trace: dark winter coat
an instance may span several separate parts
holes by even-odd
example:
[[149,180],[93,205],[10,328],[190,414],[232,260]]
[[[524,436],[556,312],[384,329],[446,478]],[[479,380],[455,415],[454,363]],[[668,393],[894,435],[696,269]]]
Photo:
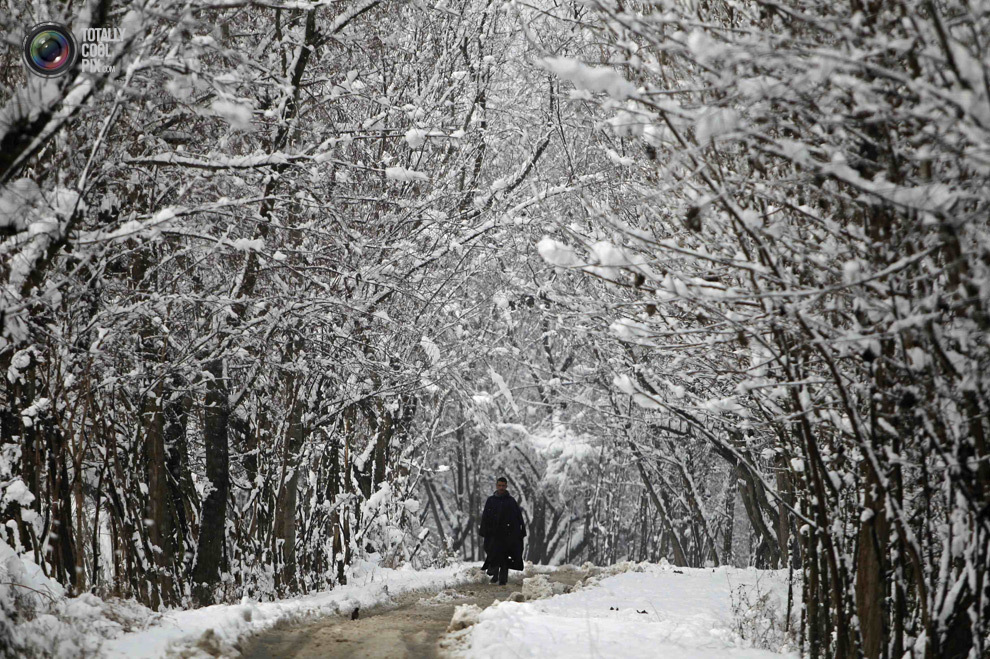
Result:
[[484,547],[486,554],[486,560],[482,569],[486,571],[497,569],[502,559],[506,558],[509,569],[523,570],[522,554],[523,550],[523,538],[527,534],[519,505],[511,495],[507,493],[501,497],[495,494],[488,496],[481,519],[480,534],[484,539]]

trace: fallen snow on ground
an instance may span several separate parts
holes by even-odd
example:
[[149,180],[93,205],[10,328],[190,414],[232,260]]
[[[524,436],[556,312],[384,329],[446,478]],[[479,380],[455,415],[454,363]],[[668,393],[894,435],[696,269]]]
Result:
[[758,648],[753,644],[787,649],[780,627],[787,600],[787,573],[728,568],[689,569],[653,564],[625,565],[621,569],[609,568],[572,593],[524,603],[502,602],[486,609],[453,648],[457,657],[597,657],[697,659],[766,659],[791,655]]
[[104,641],[99,656],[127,658],[180,656],[184,657],[237,656],[237,645],[247,637],[265,630],[282,621],[337,614],[349,615],[357,607],[364,609],[388,602],[391,596],[408,591],[422,589],[437,590],[460,584],[478,581],[482,574],[474,564],[459,564],[448,568],[419,570],[407,569],[388,569],[366,564],[355,568],[347,584],[329,591],[267,603],[246,601],[236,605],[219,605],[190,610],[176,610],[163,612],[148,628]]
[[461,600],[470,598],[472,596],[460,593],[453,589],[447,589],[439,592],[434,595],[420,598],[417,603],[420,606],[445,606]]

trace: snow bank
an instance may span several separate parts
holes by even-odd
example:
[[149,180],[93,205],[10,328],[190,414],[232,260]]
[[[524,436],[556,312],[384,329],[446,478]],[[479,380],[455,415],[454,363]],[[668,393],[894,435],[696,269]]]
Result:
[[477,623],[482,612],[481,608],[474,604],[464,604],[456,607],[450,623],[446,631],[450,632],[460,630],[468,627]]
[[553,586],[545,575],[541,574],[531,578],[524,578],[523,582],[522,593],[523,597],[528,600],[532,600],[550,597],[554,594]]
[[[470,657],[512,656],[526,657],[621,656],[625,658],[676,657],[680,659],[764,659],[794,656],[752,647],[753,640],[739,634],[738,606],[756,600],[739,596],[739,592],[759,590],[771,608],[782,611],[787,597],[787,573],[727,568],[703,569],[676,568],[666,565],[624,563],[603,569],[588,565],[581,568],[589,574],[584,588],[568,594],[522,603],[500,602],[481,613],[479,621],[467,630],[453,649],[455,656]],[[540,575],[528,580],[534,593],[546,578]]]
[[44,576],[39,567],[0,541],[0,656],[57,657],[61,659],[80,657],[121,657],[238,656],[240,643],[247,637],[263,631],[280,622],[334,614],[350,614],[356,607],[367,608],[388,602],[391,596],[418,589],[435,590],[482,580],[485,576],[475,565],[461,564],[441,569],[415,570],[410,568],[388,569],[362,561],[351,568],[348,585],[329,591],[268,603],[255,602],[245,598],[240,604],[211,606],[193,610],[169,610],[157,613],[133,601],[105,601],[89,593],[68,599],[60,585]]
[[57,582],[45,576],[41,568],[27,557],[20,556],[8,545],[0,540],[0,656],[35,657],[56,657],[67,659],[95,656],[104,638],[116,635],[152,620],[156,614],[148,609],[132,602],[105,602],[92,595],[84,594],[75,598],[66,598],[64,588]]

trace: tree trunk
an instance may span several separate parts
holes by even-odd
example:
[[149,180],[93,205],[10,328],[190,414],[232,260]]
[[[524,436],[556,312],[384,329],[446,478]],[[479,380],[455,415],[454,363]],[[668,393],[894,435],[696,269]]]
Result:
[[204,438],[206,457],[206,473],[210,486],[210,490],[203,503],[196,560],[193,570],[193,597],[198,605],[214,604],[214,588],[220,581],[220,574],[226,535],[226,509],[230,484],[228,434],[228,420],[229,416],[227,391],[222,360],[215,359],[208,364],[206,370],[212,377],[208,380],[204,414]]
[[735,502],[738,490],[738,468],[732,467],[730,470],[726,491],[725,512],[725,517],[723,537],[723,549],[722,554],[723,562],[727,565],[734,565],[734,559],[732,547],[735,518]]
[[655,506],[671,542],[675,566],[687,566],[688,564],[681,542],[674,528],[669,513],[669,507],[658,496],[642,464],[642,458],[639,450],[633,442],[629,441],[628,443],[635,457],[638,470],[649,495]]
[[861,523],[857,541],[856,583],[855,587],[857,612],[862,639],[864,656],[870,659],[879,659],[885,636],[883,607],[885,599],[886,575],[884,563],[884,548],[888,545],[889,530],[885,515],[882,496],[876,496],[880,485],[873,468],[864,468],[866,479],[864,509],[869,518]]
[[148,531],[155,567],[148,576],[160,596],[161,602],[156,595],[150,604],[155,611],[163,604],[171,605],[176,603],[171,575],[172,549],[169,539],[172,531],[171,518],[168,512],[169,494],[167,480],[163,407],[164,383],[159,381],[150,391],[142,412],[142,423],[144,432],[148,486],[148,493],[146,518],[150,523]]
[[67,459],[66,443],[60,431],[48,417],[41,425],[48,440],[49,484],[50,488],[49,497],[51,508],[52,530],[50,534],[48,559],[53,568],[55,578],[63,584],[68,583],[74,591],[77,585],[76,566],[76,552],[74,528],[72,520],[72,496],[66,463]]
[[292,393],[293,399],[289,415],[287,434],[284,445],[281,480],[281,485],[277,499],[274,525],[275,529],[276,556],[281,556],[282,570],[276,573],[276,587],[281,593],[292,592],[298,589],[298,582],[296,572],[297,561],[296,552],[296,506],[299,476],[298,471],[298,454],[303,442],[304,432],[302,420],[304,403],[302,393],[297,387]]
[[757,564],[757,567],[767,567],[775,569],[781,565],[781,552],[776,535],[767,525],[762,514],[761,498],[766,498],[762,487],[748,469],[740,465],[738,471],[742,477],[742,483],[741,494],[745,509],[752,525],[759,535],[762,544],[765,548],[766,558],[766,565]]
[[165,438],[168,493],[173,534],[171,540],[175,574],[185,574],[188,569],[186,562],[187,542],[191,543],[193,524],[198,506],[196,492],[190,475],[186,431],[188,413],[192,405],[192,399],[187,393],[165,404]]

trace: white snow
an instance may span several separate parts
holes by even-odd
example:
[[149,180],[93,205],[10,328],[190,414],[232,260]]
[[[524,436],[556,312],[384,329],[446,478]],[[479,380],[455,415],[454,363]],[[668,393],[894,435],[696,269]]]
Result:
[[0,503],[5,505],[11,502],[15,502],[24,507],[29,507],[36,498],[20,478],[16,478],[4,486],[0,499]]
[[600,241],[591,246],[591,253],[596,257],[600,265],[606,267],[624,267],[630,265],[631,261],[627,253],[620,246],[619,248],[607,241]]
[[421,339],[420,344],[429,357],[431,364],[435,365],[440,361],[441,357],[440,349],[438,347],[428,336],[424,335]]
[[559,415],[555,414],[548,427],[541,427],[532,432],[524,431],[528,446],[541,458],[544,466],[540,480],[545,487],[561,489],[566,488],[569,484],[583,480],[593,459],[600,455],[600,450],[596,447],[597,443],[592,436],[577,433],[571,425],[561,422]]
[[474,604],[465,604],[457,606],[448,627],[448,631],[456,631],[470,626],[477,623],[482,612],[481,608]]
[[212,103],[211,108],[214,113],[227,121],[233,129],[243,131],[251,130],[252,108],[245,101],[237,102],[227,99],[218,99]]
[[427,133],[425,130],[413,127],[408,130],[405,134],[405,139],[411,149],[418,149],[426,142]]
[[[0,577],[5,577],[1,580],[3,586],[16,586],[22,589],[21,594],[43,601],[47,598],[58,598],[64,594],[64,588],[56,581],[45,576],[42,568],[28,558],[20,556],[8,545],[0,539]],[[31,504],[29,499],[26,503]]]
[[589,66],[573,58],[561,57],[559,58],[546,58],[540,61],[541,65],[555,74],[574,83],[576,87],[593,92],[605,92],[617,100],[622,100],[636,94],[636,88],[633,84],[626,80],[615,70],[605,67]]
[[264,248],[264,239],[258,239],[238,238],[231,242],[231,246],[235,249],[241,251],[262,251]]
[[618,374],[613,379],[613,384],[616,388],[625,393],[633,396],[637,391],[636,387],[631,377],[626,374]]
[[717,108],[706,111],[699,116],[695,127],[696,137],[699,144],[705,145],[719,137],[731,132],[737,128],[739,121],[738,113],[731,109]]
[[609,327],[610,331],[624,341],[634,342],[653,337],[656,331],[650,325],[630,319],[631,318],[622,317],[613,322]]
[[413,183],[419,181],[428,181],[429,179],[426,174],[399,166],[385,168],[386,179],[397,181]]
[[626,156],[622,156],[612,149],[607,149],[606,154],[610,161],[621,166],[629,166],[633,165],[635,161],[632,157]]
[[499,390],[499,392],[509,403],[515,412],[518,413],[519,409],[508,386],[502,376],[489,366],[489,372],[493,381]]
[[543,237],[536,246],[541,257],[550,264],[562,267],[569,267],[580,265],[581,261],[567,245],[548,237]]
[[527,599],[533,600],[552,596],[554,592],[552,585],[547,576],[541,574],[537,575],[523,580],[522,594]]
[[373,513],[389,502],[392,492],[392,488],[388,482],[382,482],[377,490],[363,503],[363,510],[368,513]]
[[630,571],[602,579],[598,584],[569,593],[527,603],[501,602],[482,612],[478,622],[471,627],[457,653],[464,657],[582,657],[599,656],[689,659],[769,659],[773,657],[797,656],[752,647],[751,640],[741,637],[737,630],[748,631],[753,607],[743,607],[736,616],[731,603],[756,601],[751,594],[757,588],[770,595],[771,606],[782,613],[786,605],[787,590],[786,573],[730,568],[701,569],[675,568],[666,564],[640,565]]
[[42,196],[40,188],[32,179],[22,178],[12,182],[0,191],[0,228],[16,231],[22,231],[28,224],[33,212],[33,206]]

